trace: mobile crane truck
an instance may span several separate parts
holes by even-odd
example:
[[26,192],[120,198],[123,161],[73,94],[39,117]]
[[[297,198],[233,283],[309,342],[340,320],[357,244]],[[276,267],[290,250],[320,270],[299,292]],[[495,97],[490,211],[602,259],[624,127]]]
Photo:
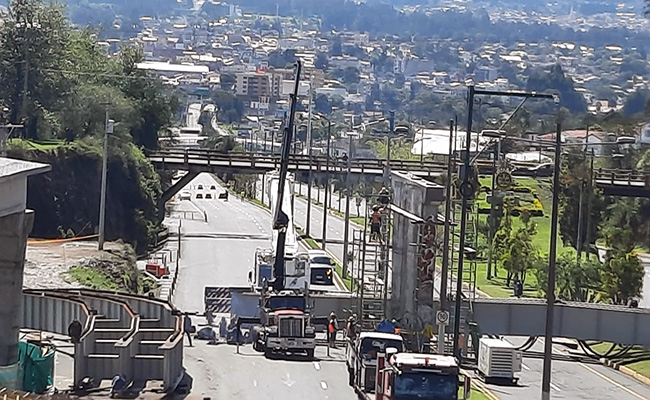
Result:
[[287,353],[304,352],[309,358],[313,357],[316,344],[315,335],[315,329],[311,322],[311,317],[308,306],[308,284],[302,289],[286,290],[286,271],[288,266],[297,269],[306,270],[305,265],[309,260],[306,254],[302,255],[286,250],[286,242],[288,230],[293,228],[290,224],[290,218],[283,209],[286,182],[287,182],[290,147],[292,142],[294,121],[298,97],[298,92],[302,63],[297,60],[295,84],[292,95],[288,122],[285,127],[281,153],[280,168],[278,176],[277,193],[273,217],[273,229],[277,234],[275,253],[268,255],[269,265],[273,260],[272,275],[272,280],[263,279],[260,295],[260,323],[253,326],[251,331],[252,335],[253,346],[256,351],[262,351],[268,357],[277,352]]

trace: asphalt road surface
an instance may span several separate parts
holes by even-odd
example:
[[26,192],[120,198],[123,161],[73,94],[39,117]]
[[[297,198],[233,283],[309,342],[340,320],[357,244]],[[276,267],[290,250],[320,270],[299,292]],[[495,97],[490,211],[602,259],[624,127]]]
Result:
[[[201,174],[191,183],[192,203],[198,210],[193,220],[183,220],[183,238],[178,284],[174,302],[181,310],[203,312],[203,287],[207,285],[228,286],[247,286],[247,273],[252,268],[255,248],[270,245],[270,215],[267,211],[231,196],[229,201],[216,200],[216,194],[223,190],[209,175]],[[342,351],[336,348],[328,358],[324,348],[318,348],[316,354],[319,361],[293,360],[268,360],[248,346],[243,346],[237,355],[235,347],[225,345],[211,346],[195,341],[195,347],[186,347],[185,366],[194,380],[192,394],[215,398],[264,399],[355,399],[356,395],[348,386]],[[552,399],[591,399],[650,400],[650,388],[619,372],[590,361],[573,361],[563,346],[554,346],[556,357],[562,358],[553,362]],[[518,386],[488,386],[501,400],[540,399],[543,342],[539,341],[526,355]],[[343,220],[330,214],[328,221],[328,237],[343,239]],[[321,231],[322,208],[316,206],[312,211],[312,233],[318,237]],[[296,198],[294,205],[297,223],[303,226],[306,210],[306,201]],[[195,200],[198,183],[204,186],[203,194],[212,185],[216,186],[212,199]],[[327,247],[342,260],[342,244],[331,244]],[[515,344],[523,343],[524,338],[507,338]],[[206,212],[208,221],[201,220],[199,210]]]
[[[551,399],[592,400],[645,400],[650,399],[650,387],[618,371],[614,370],[599,363],[595,360],[576,356],[580,354],[561,345],[553,345],[554,359],[552,363]],[[543,363],[543,348],[544,342],[541,338],[524,356],[522,371],[518,374],[520,378],[517,386],[508,386],[486,385],[502,400],[541,399],[541,386]],[[510,342],[517,345],[523,344],[526,338],[507,337]]]
[[[224,190],[208,174],[202,174],[189,184],[193,203],[201,211],[206,210],[208,222],[200,219],[183,220],[182,225],[183,236],[178,282],[174,302],[180,310],[203,312],[203,289],[205,285],[224,286],[247,286],[247,273],[254,264],[254,252],[257,247],[270,245],[270,215],[267,211],[231,196],[227,202],[216,199],[216,194]],[[253,351],[249,345],[240,347],[240,354],[236,354],[236,347],[225,345],[209,346],[195,339],[193,348],[186,345],[184,365],[193,380],[191,396],[207,396],[217,399],[261,400],[266,399],[356,399],[354,392],[347,384],[347,378],[342,349],[332,349],[331,356],[327,356],[326,349],[318,347],[316,353],[317,361],[298,359],[289,361],[283,360],[268,360],[261,354]],[[196,199],[196,192],[211,192],[213,199]],[[213,185],[217,186],[215,191],[205,189]],[[204,190],[196,189],[199,184],[203,185]]]

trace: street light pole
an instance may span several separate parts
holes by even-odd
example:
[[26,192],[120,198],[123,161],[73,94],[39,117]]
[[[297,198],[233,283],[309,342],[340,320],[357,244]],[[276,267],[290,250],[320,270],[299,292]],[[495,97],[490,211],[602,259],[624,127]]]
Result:
[[102,164],[101,189],[100,196],[99,230],[98,245],[99,250],[104,250],[105,232],[105,215],[106,201],[107,179],[107,158],[109,133],[113,132],[111,121],[109,120],[108,105],[107,103],[105,113],[105,132],[103,149]]
[[343,274],[343,278],[347,278],[347,272],[349,260],[348,257],[349,228],[350,208],[350,182],[351,168],[352,148],[352,144],[353,136],[348,134],[349,141],[349,145],[347,161],[346,185],[346,198],[345,217],[344,219],[345,223],[344,230],[343,269],[342,267]]
[[[451,183],[452,177],[452,170],[453,164],[452,159],[454,140],[454,121],[450,120],[449,143],[449,149],[447,167],[447,178],[445,186],[445,206],[444,223],[443,244],[442,265],[440,287],[439,296],[442,311],[447,311],[447,287],[449,268],[449,253],[450,229],[452,187]],[[439,354],[444,354],[445,339],[444,330],[444,324],[439,326],[443,329],[439,332],[438,339],[438,346]]]
[[553,195],[551,225],[548,278],[546,319],[542,385],[542,400],[550,400],[550,395],[552,349],[553,325],[554,321],[555,285],[556,253],[557,246],[558,212],[559,201],[558,200],[560,185],[561,131],[561,126],[558,122],[556,129],[555,154],[553,184]]
[[308,152],[309,161],[308,182],[308,186],[307,195],[308,199],[307,203],[306,224],[306,234],[309,238],[311,230],[311,217],[312,199],[311,195],[312,187],[312,170],[313,166],[312,151],[313,144],[312,135],[312,91],[313,85],[310,79],[309,102],[307,134]]
[[324,202],[323,212],[322,235],[322,249],[325,250],[326,249],[327,235],[327,230],[328,208],[329,206],[328,201],[328,197],[330,185],[330,174],[329,170],[330,164],[330,157],[331,135],[331,122],[327,117],[322,116],[320,117],[324,119],[328,122],[327,139],[327,147],[326,170],[326,180]]
[[470,167],[471,134],[473,115],[473,107],[475,92],[474,84],[469,86],[468,107],[468,116],[464,161],[463,181],[461,185],[462,202],[461,217],[460,237],[458,261],[458,271],[456,281],[457,281],[454,318],[454,339],[453,354],[458,357],[459,355],[459,342],[460,318],[462,291],[463,273],[465,238],[467,219],[467,208],[469,197],[472,195],[473,189],[470,182]]

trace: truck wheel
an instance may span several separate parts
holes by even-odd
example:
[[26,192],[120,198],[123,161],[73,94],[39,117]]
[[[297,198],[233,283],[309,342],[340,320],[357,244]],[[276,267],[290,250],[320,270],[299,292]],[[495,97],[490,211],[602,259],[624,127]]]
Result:
[[311,360],[315,359],[314,358],[314,354],[315,350],[313,349],[309,349],[305,352],[307,353],[307,358]]
[[268,347],[265,347],[264,350],[264,354],[266,358],[271,359],[273,355],[273,351],[272,348]]

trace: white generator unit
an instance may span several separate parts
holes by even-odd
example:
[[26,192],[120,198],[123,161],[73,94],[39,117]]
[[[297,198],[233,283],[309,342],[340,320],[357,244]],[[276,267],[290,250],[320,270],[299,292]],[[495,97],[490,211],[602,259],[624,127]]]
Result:
[[480,376],[484,381],[488,382],[516,384],[519,379],[514,374],[521,371],[522,361],[522,353],[515,348],[511,343],[501,339],[481,338],[479,343],[478,371]]

